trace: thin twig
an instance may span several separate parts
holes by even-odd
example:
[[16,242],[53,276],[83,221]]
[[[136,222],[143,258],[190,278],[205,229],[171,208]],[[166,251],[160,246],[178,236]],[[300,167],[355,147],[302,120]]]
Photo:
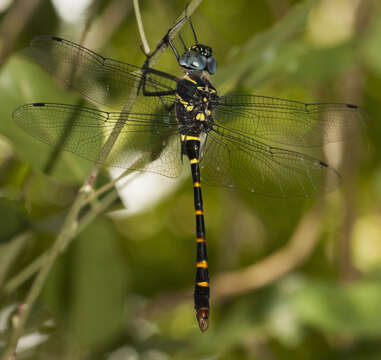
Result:
[[31,238],[32,234],[30,231],[26,231],[14,237],[8,242],[4,244],[0,245],[0,289],[1,289],[5,277],[10,267],[14,261],[18,256],[25,245],[26,242]]
[[[78,222],[78,216],[88,196],[88,192],[89,186],[92,186],[99,171],[100,167],[98,164],[103,162],[109,154],[120,133],[121,127],[118,121],[100,153],[96,164],[85,181],[78,194],[67,216],[60,232],[48,253],[45,262],[33,283],[28,293],[25,301],[21,307],[22,311],[20,313],[6,350],[1,360],[9,360],[13,358],[15,354],[18,340],[23,333],[25,325],[28,319],[30,313],[43,287],[47,277],[59,254],[67,245],[77,232]],[[188,14],[190,14],[195,10],[202,0],[193,0],[189,6]],[[132,104],[136,94],[131,94],[123,110],[127,111]],[[156,61],[160,57],[162,51],[158,51],[154,56]]]
[[8,295],[12,293],[24,283],[37,273],[39,269],[43,266],[46,260],[48,255],[48,251],[42,254],[33,260],[34,261],[24,268],[16,275],[9,280],[3,287],[2,292],[4,295]]
[[[121,116],[115,124],[113,129],[102,148],[96,161],[96,165],[90,173],[87,179],[84,184],[85,189],[89,186],[91,187],[93,184],[101,167],[101,165],[109,155],[119,135],[123,128],[123,126],[128,119],[129,118],[125,116]],[[165,47],[162,39],[156,48],[153,55],[150,60],[150,64],[153,65],[160,58],[163,51],[165,50],[166,46]],[[136,99],[137,95],[132,89],[129,96],[123,109],[122,113],[128,113],[132,107]],[[195,11],[202,1],[203,0],[192,0],[188,6],[186,10],[188,17]],[[176,28],[176,30],[171,33],[173,37],[179,32],[182,26],[180,26]],[[177,18],[180,20],[186,15],[184,10],[182,14]],[[134,85],[132,88],[135,89]]]
[[132,164],[131,164],[130,168],[125,170],[123,173],[116,178],[109,182],[105,184],[105,185],[90,193],[83,206],[91,202],[114,186],[118,181],[124,178],[138,169],[146,162],[150,155],[149,153],[144,153]]
[[[7,282],[3,287],[2,292],[4,295],[8,295],[12,293],[23,284],[39,271],[39,270],[45,263],[49,254],[50,249],[40,255],[32,262],[16,275]],[[118,194],[116,190],[108,194],[101,200],[99,205],[97,206],[95,210],[91,211],[83,217],[81,219],[78,223],[77,230],[73,236],[74,238],[81,233],[98,215],[104,211],[118,198]]]
[[[41,267],[45,264],[50,252],[50,248],[49,250],[45,252],[40,255],[32,262],[16,275],[7,282],[3,287],[2,292],[4,295],[8,295],[12,293],[23,284],[39,271]],[[81,233],[98,215],[104,211],[118,198],[118,194],[116,190],[108,194],[101,200],[99,205],[97,206],[95,210],[91,211],[83,217],[81,219],[78,223],[77,230],[73,236],[74,238]]]
[[139,32],[142,43],[144,54],[148,55],[151,51],[145,34],[141,16],[140,8],[139,4],[139,0],[133,0],[133,4]]
[[115,186],[118,181],[130,174],[136,170],[132,170],[128,169],[127,170],[122,173],[122,174],[115,178],[96,190],[91,193],[86,200],[84,204],[85,205],[91,202],[110,189]]
[[18,340],[23,333],[26,322],[33,307],[43,287],[47,277],[58,256],[63,248],[74,233],[76,228],[78,215],[81,209],[82,202],[86,197],[87,195],[85,191],[80,191],[73,205],[68,214],[61,231],[51,248],[47,256],[44,264],[33,283],[27,295],[26,299],[20,308],[22,309],[19,315],[11,337],[8,343],[7,349],[3,355],[2,360],[10,360],[15,354]]
[[[39,256],[32,262],[6,283],[1,292],[6,295],[9,295],[39,271],[39,270],[44,264],[47,258],[49,250]],[[89,212],[79,220],[77,230],[73,236],[74,238],[101,213],[107,209],[117,198],[119,193],[115,190],[107,195],[99,201],[99,203],[93,210]],[[82,206],[83,207],[101,195],[115,185],[115,183],[125,176],[125,175],[128,170],[119,177],[93,192],[83,201]],[[126,186],[135,178],[133,177],[123,185]]]
[[[186,10],[184,10],[175,22],[176,23],[182,19],[187,15],[189,18],[199,6],[203,0],[192,0],[187,6]],[[154,57],[150,59],[150,66],[152,67],[160,57],[162,52],[165,51],[167,44],[164,44],[161,40],[154,51],[155,55]],[[172,40],[181,29],[184,24],[174,29],[171,33],[171,38]]]

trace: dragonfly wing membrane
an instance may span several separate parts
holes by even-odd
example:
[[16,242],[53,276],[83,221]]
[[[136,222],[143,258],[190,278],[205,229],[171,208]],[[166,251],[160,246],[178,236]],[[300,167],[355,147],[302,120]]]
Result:
[[[28,47],[22,53],[37,63],[68,86],[76,90],[87,99],[95,103],[108,106],[113,109],[120,110],[130,105],[128,101],[135,102],[135,96],[139,96],[139,101],[143,107],[148,108],[152,111],[163,106],[163,102],[169,108],[176,98],[172,95],[158,97],[154,96],[147,97],[142,94],[141,83],[144,72],[142,68],[119,61],[104,57],[82,46],[61,38],[47,35],[42,35],[33,39]],[[162,73],[156,71],[147,73],[146,87],[151,91],[170,91],[176,88],[176,77],[161,75]]]
[[[181,171],[180,148],[176,118],[169,114],[165,115],[107,112],[89,108],[63,104],[37,103],[21,106],[14,111],[13,116],[16,123],[28,133],[40,141],[49,145],[75,154],[90,161],[110,166],[153,172],[170,177],[177,177]],[[109,153],[107,157],[103,156],[102,152],[107,141],[113,134],[117,135]]]
[[354,138],[358,132],[362,117],[361,109],[355,105],[335,103],[308,104],[300,102],[277,98],[255,95],[227,95],[219,99],[219,104],[215,110],[217,119],[220,124],[238,132],[251,135],[271,145],[285,145],[291,147],[318,147],[328,143]]
[[267,145],[247,136],[241,136],[215,124],[214,129],[208,134],[206,149],[202,161],[202,180],[209,185],[223,186],[274,197],[308,197],[332,190],[337,187],[340,182],[340,177],[336,170],[318,159],[293,151]]

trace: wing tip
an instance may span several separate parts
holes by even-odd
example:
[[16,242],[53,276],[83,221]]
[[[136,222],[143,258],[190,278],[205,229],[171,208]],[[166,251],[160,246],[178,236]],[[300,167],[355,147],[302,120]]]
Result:
[[63,39],[59,37],[54,36],[50,36],[51,39],[55,41],[61,42],[65,39]]
[[47,103],[45,103],[39,102],[41,103],[37,103],[23,104],[19,106],[13,110],[12,115],[13,118],[16,123],[19,123],[20,115],[23,112],[28,108],[33,107],[43,107],[47,105]]
[[48,39],[55,41],[60,42],[64,41],[64,39],[56,36],[45,34],[40,34],[42,35],[38,35],[33,38],[32,37],[31,43],[32,45],[37,42],[41,40]]

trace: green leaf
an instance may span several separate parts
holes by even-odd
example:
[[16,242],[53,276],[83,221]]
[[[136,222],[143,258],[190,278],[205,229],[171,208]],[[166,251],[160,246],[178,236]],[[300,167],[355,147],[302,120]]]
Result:
[[[68,325],[73,331],[76,338],[82,346],[89,347],[108,343],[122,330],[126,322],[125,301],[128,277],[126,266],[119,247],[118,237],[110,221],[105,219],[99,219],[76,238],[65,257],[71,261],[56,263],[60,266],[53,272],[45,292],[45,297],[54,307],[56,302],[60,302],[63,309],[63,313]],[[64,292],[65,296],[59,296],[60,290]],[[71,281],[67,281],[69,273]]]
[[317,281],[308,283],[300,288],[292,297],[293,305],[298,316],[307,324],[311,326],[335,335],[381,336],[381,314],[380,310],[381,296],[381,285],[377,282],[364,280],[348,285],[343,285],[338,283]]
[[[2,105],[0,108],[0,115],[2,120],[0,123],[0,133],[4,134],[13,144],[16,155],[37,169],[44,169],[47,165],[54,151],[52,148],[38,141],[18,127],[12,120],[12,112],[19,106],[25,103],[42,102],[52,102],[75,103],[75,98],[73,94],[58,87],[53,81],[50,75],[46,73],[37,66],[30,63],[21,58],[13,57],[2,70],[0,74],[0,95],[2,99]],[[60,153],[55,162],[54,167],[50,174],[62,180],[71,182],[82,180],[87,173],[92,163],[68,153]]]
[[19,233],[25,230],[28,223],[26,217],[20,207],[18,203],[8,200],[4,198],[0,198],[0,244],[5,242],[9,240],[14,236]]
[[256,71],[261,71],[261,67],[270,65],[279,58],[280,49],[289,52],[285,44],[292,39],[301,34],[305,27],[309,13],[316,1],[306,1],[298,5],[288,12],[287,16],[275,26],[259,35],[256,35],[240,48],[236,54],[229,59],[229,64],[218,71],[214,77],[215,84],[219,84],[220,89],[227,91],[233,88],[241,81],[247,79],[248,76],[257,77],[261,77],[260,72],[257,76]]

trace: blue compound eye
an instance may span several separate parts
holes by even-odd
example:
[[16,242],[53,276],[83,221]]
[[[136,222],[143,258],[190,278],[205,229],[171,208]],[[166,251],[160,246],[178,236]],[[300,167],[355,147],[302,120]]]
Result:
[[181,56],[179,60],[179,64],[184,67],[195,70],[204,70],[206,66],[207,62],[206,58],[200,54],[193,52],[187,52]]
[[214,74],[216,72],[217,68],[217,62],[215,58],[214,57],[211,57],[207,58],[207,69],[210,74]]

